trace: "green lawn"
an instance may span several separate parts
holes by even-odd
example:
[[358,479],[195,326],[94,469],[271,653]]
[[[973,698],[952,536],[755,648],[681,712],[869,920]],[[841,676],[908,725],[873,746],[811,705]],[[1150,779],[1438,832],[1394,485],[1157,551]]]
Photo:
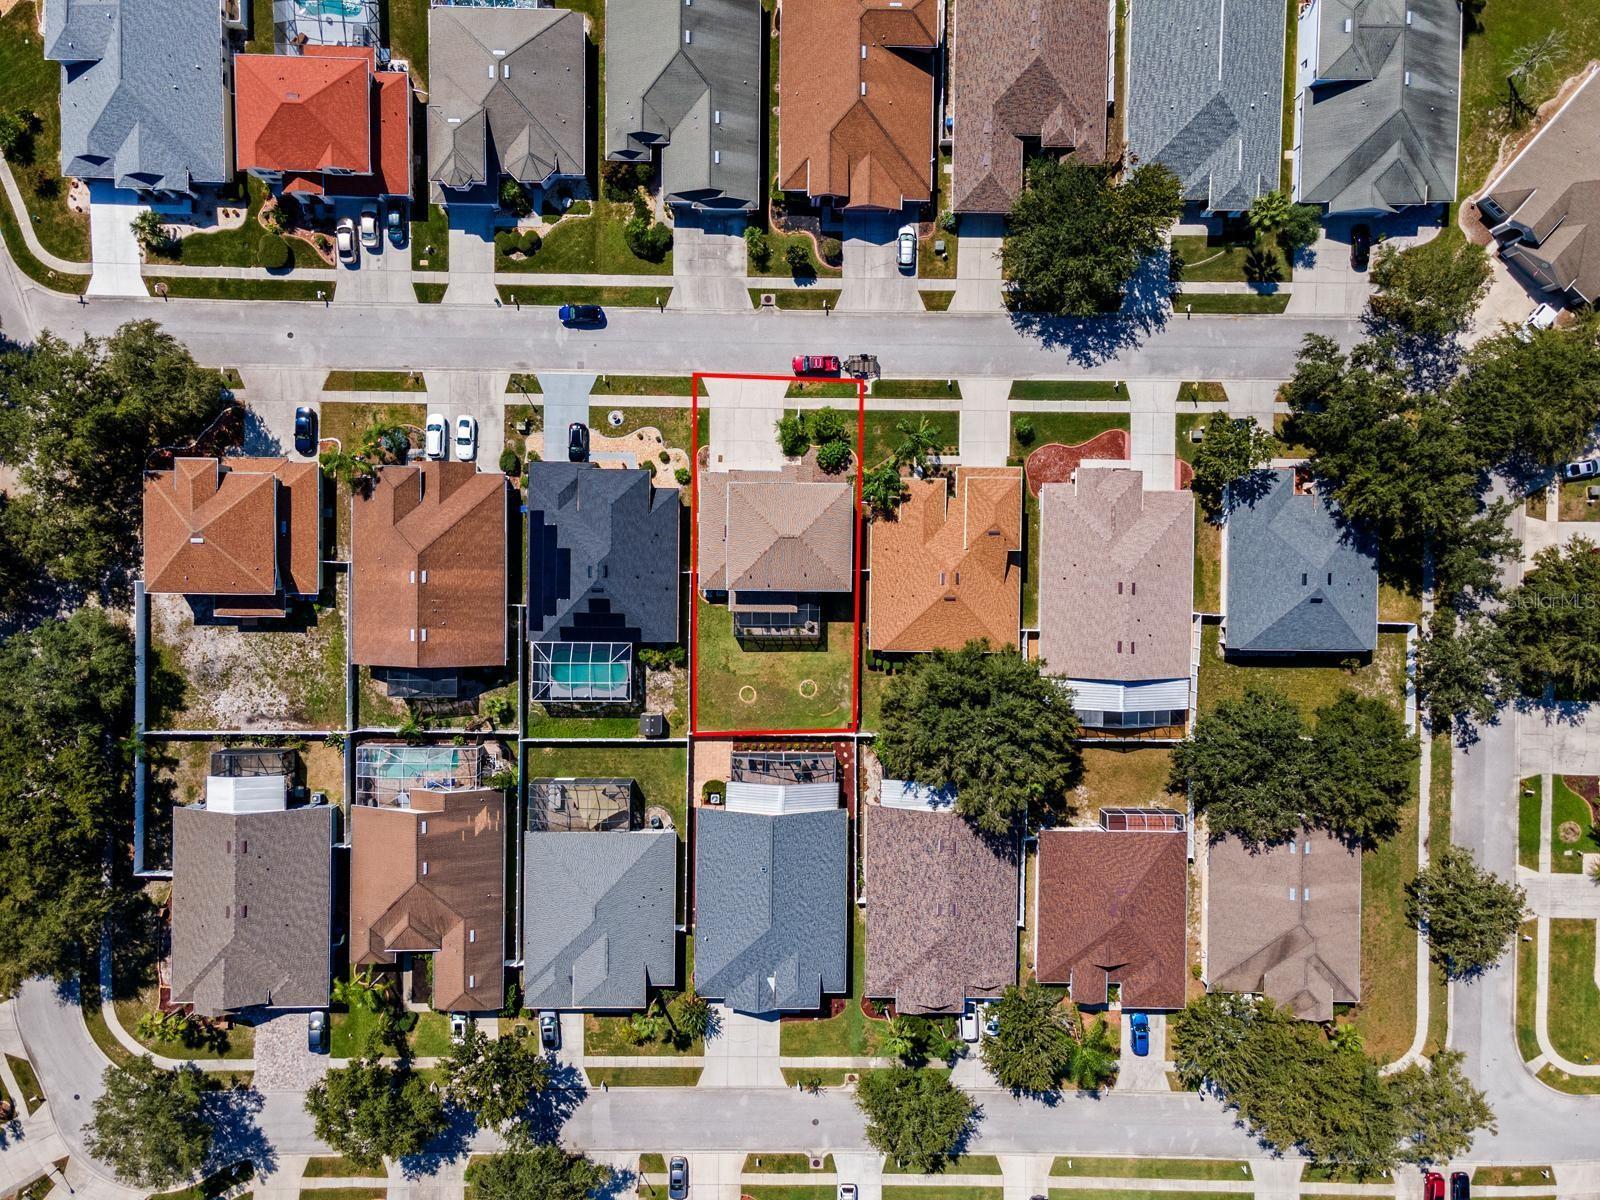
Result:
[[1577,1063],[1591,1063],[1600,1057],[1600,988],[1595,984],[1596,940],[1596,921],[1561,918],[1550,920],[1549,1036],[1552,1046],[1566,1058]]
[[1196,504],[1195,513],[1193,603],[1196,611],[1219,614],[1222,610],[1221,583],[1221,565],[1222,527],[1206,519],[1200,507]]
[[784,1185],[759,1185],[743,1186],[739,1189],[742,1196],[746,1196],[754,1200],[836,1200],[836,1184],[786,1184]]
[[428,51],[428,22],[429,0],[388,0],[382,9],[387,15],[386,27],[382,32],[395,57],[405,59],[410,63],[411,73],[419,89],[426,90],[429,64]]
[[[610,437],[620,437],[646,427],[653,427],[659,431],[666,446],[670,448],[680,448],[687,453],[691,445],[691,420],[692,410],[688,407],[665,407],[615,406],[623,415],[622,424],[614,428],[608,423],[607,416],[613,409],[613,405],[593,405],[590,411],[590,425],[596,431]],[[706,445],[709,439],[709,408],[699,411],[699,444]]]
[[645,806],[660,806],[670,811],[680,842],[686,837],[687,753],[682,746],[631,746],[596,745],[592,746],[529,746],[527,768],[528,778],[631,778],[635,780]]
[[1024,483],[1023,490],[1024,538],[1024,565],[1022,611],[1022,628],[1037,628],[1039,623],[1038,612],[1041,530],[1040,501]]
[[[1172,239],[1173,250],[1182,256],[1184,265],[1182,275],[1184,282],[1259,282],[1263,279],[1284,283],[1292,278],[1292,267],[1273,240],[1264,238],[1252,242],[1226,237],[1179,235]],[[1261,269],[1254,280],[1248,268],[1252,263]]]
[[1171,1158],[1062,1157],[1055,1158],[1050,1173],[1052,1177],[1113,1177],[1207,1180],[1247,1180],[1252,1178],[1248,1163],[1242,1160],[1218,1160]]
[[[1078,445],[1103,432],[1114,429],[1130,429],[1130,417],[1125,413],[1083,412],[1012,412],[1011,417],[1011,460],[1018,464],[1034,449],[1047,444]],[[1035,434],[1030,442],[1023,444],[1018,438],[1016,432],[1018,422],[1024,420],[1030,422]]]
[[[637,1044],[628,1039],[629,1018],[622,1016],[602,1016],[590,1013],[584,1016],[584,1051],[587,1056],[631,1056],[660,1057],[668,1060],[676,1056],[702,1056],[705,1048],[703,1038],[693,1038],[680,1048],[670,1041],[652,1040]],[[675,1014],[681,1009],[682,1000],[679,996],[668,1007]]]
[[959,453],[959,412],[953,410],[901,411],[871,411],[865,415],[865,445],[863,460],[869,469],[892,455],[896,446],[902,439],[897,427],[901,421],[909,421],[914,427],[926,418],[940,442],[941,453]]
[[[406,1012],[397,1023],[407,1037],[412,1053],[418,1057],[439,1057],[450,1053],[449,1020],[443,1013],[429,1011],[420,1013]],[[377,1025],[377,1014],[358,1009],[346,1012],[331,1013],[330,1052],[334,1058],[358,1057],[366,1043],[367,1036]]]
[[331,302],[336,292],[336,282],[296,279],[247,279],[177,276],[146,276],[145,281],[155,295],[156,284],[164,285],[168,298],[256,301]]
[[1553,1182],[1552,1169],[1548,1166],[1488,1166],[1476,1168],[1472,1173],[1471,1184],[1478,1186],[1534,1186],[1547,1185]]
[[1173,298],[1175,314],[1181,314],[1186,310],[1202,314],[1277,314],[1286,311],[1290,297],[1286,291],[1268,294],[1184,293]]
[[591,395],[640,396],[691,396],[691,377],[687,374],[677,375],[604,375],[599,377],[591,389]]
[[371,391],[426,392],[425,378],[420,373],[404,371],[352,371],[336,370],[328,373],[323,385],[323,391]]
[[223,1034],[221,1043],[204,1046],[190,1046],[177,1039],[154,1039],[141,1037],[136,1030],[140,1017],[153,1010],[157,1000],[157,990],[153,983],[134,997],[114,1000],[114,1007],[119,1021],[127,1032],[157,1056],[179,1059],[196,1058],[251,1059],[254,1053],[254,1029],[247,1025],[237,1025]]
[[420,282],[413,282],[413,290],[418,303],[427,304],[437,304],[442,302],[448,286],[447,284]]
[[1219,651],[1219,626],[1209,624],[1203,629],[1200,661],[1199,702],[1202,711],[1213,709],[1221,698],[1240,696],[1250,686],[1274,688],[1287,694],[1309,718],[1318,709],[1332,702],[1341,690],[1348,688],[1361,694],[1386,698],[1398,709],[1403,708],[1405,653],[1405,636],[1400,633],[1379,633],[1377,650],[1369,662],[1349,670],[1339,666],[1295,659],[1272,665],[1244,665],[1225,661]]
[[[303,1175],[304,1178],[366,1178],[374,1175],[373,1170],[359,1165],[344,1156],[334,1155],[312,1156],[307,1162]],[[381,1169],[377,1174],[381,1176]]]
[[154,1195],[149,1200],[213,1200],[254,1177],[254,1163],[247,1160],[229,1166],[188,1187]]
[[[1089,746],[1083,749],[1082,797],[1072,796],[1079,815],[1093,815],[1105,808],[1162,806],[1183,808],[1181,798],[1169,795],[1166,791],[1172,757],[1170,748],[1153,746],[1106,748]],[[1095,1160],[1105,1162],[1122,1160]]]
[[[1536,1075],[1539,1080],[1555,1090],[1576,1095],[1593,1095],[1600,1094],[1600,1077],[1588,1076],[1570,1076],[1551,1065],[1546,1065]],[[1556,1200],[1555,1196],[1531,1196],[1524,1200]]]
[[378,1186],[347,1186],[326,1188],[315,1187],[302,1189],[299,1195],[299,1200],[384,1200],[387,1196],[387,1188]]
[[820,645],[745,650],[734,636],[730,611],[725,604],[710,604],[695,596],[698,615],[699,710],[696,723],[700,730],[773,729],[791,730],[843,728],[850,723],[854,634],[851,596],[829,595],[823,600],[824,637]]
[[517,305],[525,304],[551,306],[570,303],[593,303],[615,307],[664,307],[673,292],[669,284],[633,287],[499,284],[496,290],[503,303]]
[[1587,803],[1568,786],[1561,775],[1553,775],[1552,780],[1552,871],[1558,873],[1581,873],[1584,854],[1600,853],[1600,841],[1596,840],[1593,816]]
[[635,255],[628,247],[624,238],[624,228],[632,212],[630,205],[601,201],[595,204],[589,215],[563,218],[544,234],[541,247],[532,258],[524,261],[497,259],[497,270],[514,270],[535,273],[583,273],[649,275],[672,275],[672,256],[670,250],[661,262],[650,262]]
[[38,116],[40,127],[33,135],[31,160],[15,153],[10,158],[13,172],[40,243],[48,251],[71,261],[87,263],[91,254],[87,216],[73,212],[66,204],[67,184],[59,175],[60,136],[59,93],[61,66],[44,58],[37,30],[38,13],[33,2],[20,4],[0,21],[0,111],[26,110]]
[[925,311],[945,312],[949,310],[955,293],[950,290],[920,290],[918,294]]
[[[825,264],[816,254],[814,244],[809,235],[802,233],[787,234],[769,230],[767,237],[771,252],[765,269],[757,269],[754,262],[747,253],[747,274],[753,277],[786,278],[804,279],[810,277],[823,277],[836,278],[842,276],[842,269]],[[806,254],[807,266],[797,273],[789,265],[786,258],[787,248],[792,245],[799,246]]]
[[1380,622],[1420,624],[1422,616],[1422,605],[1419,580],[1405,580],[1389,581],[1380,579],[1378,599],[1378,618]]
[[1009,399],[1044,400],[1099,400],[1128,401],[1129,395],[1126,386],[1123,382],[1096,380],[1070,380],[1033,379],[1012,381]]
[[17,215],[13,210],[8,197],[0,200],[0,233],[4,239],[6,250],[12,260],[27,277],[51,290],[67,294],[80,295],[86,290],[90,277],[86,274],[62,274],[44,265],[33,253],[26,243]]
[[[259,265],[258,250],[261,239],[270,232],[257,219],[269,192],[265,184],[253,176],[248,176],[248,206],[246,218],[239,227],[189,235],[173,245],[170,253],[151,253],[148,258],[154,263],[181,263],[185,265],[210,266],[254,267]],[[301,265],[320,268],[326,264],[298,238],[287,238],[291,254],[289,266]]]
[[424,219],[412,221],[410,232],[410,246],[413,268],[417,270],[448,271],[448,220],[443,207],[431,204],[426,206]]
[[[1452,739],[1448,731],[1434,735],[1430,756],[1430,794],[1428,842],[1430,853],[1436,855],[1450,842],[1453,800],[1453,782]],[[1449,1030],[1448,989],[1444,970],[1430,961],[1429,968],[1430,1003],[1428,1036],[1423,1052],[1430,1056],[1446,1046]]]
[[[838,289],[827,289],[812,287],[793,289],[780,289],[773,292],[775,306],[780,309],[807,310],[820,310],[826,307],[836,309],[840,293]],[[749,289],[752,307],[762,307],[761,297],[766,293],[761,289]]]
[[1531,776],[1521,780],[1518,790],[1519,865],[1535,871],[1539,869],[1541,834],[1541,813],[1542,801],[1540,776]]
[[1228,401],[1228,395],[1224,384],[1216,381],[1186,381],[1181,384],[1177,398],[1178,404],[1220,403],[1225,405]]
[[25,1057],[5,1054],[5,1060],[13,1075],[22,1094],[20,1098],[30,1111],[34,1110],[47,1099],[30,1061]]
[[693,1087],[698,1083],[702,1071],[701,1067],[629,1067],[625,1068],[587,1068],[585,1072],[592,1086]]
[[811,379],[792,382],[786,388],[785,399],[846,399],[855,400],[859,394],[859,384],[850,380]]
[[[747,1155],[742,1166],[742,1173],[776,1174],[790,1173],[807,1174],[812,1172],[811,1156],[801,1153],[763,1153]],[[829,1154],[823,1157],[821,1167],[817,1169],[823,1172],[832,1172],[836,1169],[833,1156]]]
[[[958,235],[936,227],[931,236],[919,240],[917,274],[919,278],[938,279],[953,279],[956,275],[960,240]],[[935,251],[935,243],[940,240],[945,243],[945,253],[942,257]]]
[[944,399],[960,400],[962,395],[959,383],[953,379],[946,380],[930,379],[880,379],[874,380],[869,390],[869,396],[887,398]]
[[1535,1030],[1537,983],[1537,923],[1533,919],[1523,923],[1517,937],[1515,1026],[1518,1049],[1524,1061],[1532,1061],[1541,1055]]
[[872,1054],[875,1042],[874,1027],[881,1027],[888,1022],[869,1018],[862,1012],[861,1001],[866,975],[866,932],[864,915],[858,907],[854,915],[852,931],[850,988],[842,1014],[825,1018],[784,1019],[780,1027],[780,1055],[787,1057],[818,1057],[863,1056]]
[[[1600,521],[1600,503],[1591,502],[1588,497],[1589,484],[1564,482],[1560,485],[1559,498],[1559,518],[1563,521]],[[1543,519],[1545,510],[1544,492],[1540,491],[1537,516]],[[1534,498],[1530,496],[1529,500],[1530,506]]]

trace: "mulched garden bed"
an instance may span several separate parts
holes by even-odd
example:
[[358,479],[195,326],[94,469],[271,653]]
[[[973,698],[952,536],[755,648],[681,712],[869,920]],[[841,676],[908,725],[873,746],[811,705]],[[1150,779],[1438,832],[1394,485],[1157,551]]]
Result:
[[1071,446],[1053,443],[1038,447],[1028,455],[1025,465],[1025,473],[1030,493],[1036,496],[1044,483],[1069,482],[1073,472],[1083,460],[1125,460],[1129,457],[1130,437],[1127,430],[1115,429],[1105,431],[1086,441]]
[[1600,825],[1600,776],[1564,776],[1563,780],[1568,788],[1583,799],[1589,805],[1592,824]]

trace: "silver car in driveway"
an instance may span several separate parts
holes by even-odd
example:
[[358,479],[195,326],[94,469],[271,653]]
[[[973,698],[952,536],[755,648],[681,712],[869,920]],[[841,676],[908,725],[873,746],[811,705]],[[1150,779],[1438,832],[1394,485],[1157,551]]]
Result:
[[689,1190],[688,1161],[682,1156],[673,1156],[669,1162],[668,1179],[669,1188],[668,1193],[669,1200],[686,1200]]

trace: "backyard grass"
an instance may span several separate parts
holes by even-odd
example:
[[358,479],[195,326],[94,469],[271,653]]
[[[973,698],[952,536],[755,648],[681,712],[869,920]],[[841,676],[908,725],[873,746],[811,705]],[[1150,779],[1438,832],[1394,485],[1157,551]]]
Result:
[[33,2],[17,4],[0,22],[0,109],[9,113],[20,109],[37,115],[39,128],[32,136],[31,163],[21,161],[15,153],[8,158],[36,235],[45,250],[73,262],[87,263],[90,257],[88,216],[74,212],[67,206],[68,182],[59,176],[61,65],[44,59],[42,43],[37,33],[38,12]]
[[692,1087],[698,1083],[702,1071],[701,1067],[629,1067],[625,1068],[586,1068],[585,1072],[592,1086]]
[[597,378],[591,389],[591,395],[644,396],[689,396],[691,392],[691,376],[687,374],[675,375],[603,375]]
[[1248,1163],[1242,1160],[1218,1160],[1174,1158],[1072,1157],[1061,1156],[1055,1159],[1050,1172],[1052,1177],[1117,1177],[1204,1180],[1247,1180],[1253,1178]]
[[949,310],[955,294],[952,290],[919,290],[918,294],[925,311],[945,312]]
[[818,1168],[811,1167],[811,1156],[801,1153],[765,1153],[747,1155],[742,1166],[742,1173],[778,1174],[789,1173],[809,1174],[813,1171],[831,1172],[835,1170],[835,1163],[832,1154],[825,1155],[820,1161],[822,1165]]
[[553,306],[570,303],[591,303],[615,307],[664,307],[673,292],[670,285],[632,287],[512,285],[499,284],[496,291],[503,303]]
[[31,1112],[47,1100],[30,1060],[25,1057],[5,1054],[5,1060],[22,1094],[20,1098]]
[[[1588,497],[1589,484],[1564,482],[1560,485],[1559,502],[1559,519],[1563,521],[1600,521],[1600,503],[1591,502]],[[1537,515],[1542,519],[1546,510],[1542,491]]]
[[1549,1004],[1548,1025],[1551,1044],[1562,1056],[1575,1063],[1591,1063],[1600,1057],[1600,989],[1595,982],[1596,942],[1596,921],[1589,919],[1554,918],[1549,921]]
[[1183,293],[1174,297],[1173,304],[1175,312],[1186,311],[1203,314],[1277,314],[1286,311],[1290,297],[1285,291],[1267,294],[1243,293],[1234,294],[1222,293]]
[[590,746],[529,746],[527,766],[528,778],[631,778],[635,780],[645,806],[659,806],[669,811],[681,843],[686,837],[687,754],[682,746],[633,746],[594,745]]
[[868,1018],[862,1010],[861,1001],[866,975],[866,932],[864,915],[858,907],[854,915],[852,931],[850,989],[841,1014],[825,1018],[784,1019],[780,1026],[780,1055],[787,1057],[858,1057],[872,1054],[875,1040],[873,1027],[882,1027],[888,1022]]
[[776,308],[794,310],[820,310],[826,307],[831,309],[837,307],[840,292],[836,289],[823,289],[812,287],[781,289],[767,294],[761,289],[749,289],[752,306],[756,308],[762,307],[762,295],[773,294]]
[[418,303],[427,304],[436,304],[441,303],[448,286],[447,284],[424,282],[413,282],[413,290]]
[[1193,587],[1193,604],[1196,611],[1206,613],[1220,613],[1222,609],[1221,587],[1222,583],[1221,559],[1223,530],[1221,526],[1207,519],[1197,503],[1195,510]]
[[[1182,280],[1195,283],[1285,281],[1292,278],[1292,267],[1272,238],[1246,240],[1229,236],[1179,235],[1172,238],[1172,249],[1183,259]],[[1253,279],[1249,268],[1253,266],[1258,268]]]
[[1405,636],[1400,633],[1379,633],[1377,649],[1369,662],[1348,668],[1293,659],[1278,665],[1246,665],[1225,661],[1219,651],[1219,626],[1207,624],[1202,633],[1199,681],[1199,703],[1201,711],[1211,711],[1222,698],[1241,696],[1251,686],[1271,688],[1286,693],[1309,719],[1317,709],[1328,706],[1346,687],[1363,695],[1385,698],[1401,710],[1404,696]]
[[519,261],[497,256],[497,270],[525,271],[531,273],[578,273],[644,275],[672,275],[672,255],[670,250],[659,263],[637,257],[628,247],[624,235],[624,228],[633,213],[630,204],[602,201],[595,202],[589,215],[564,217],[543,235],[541,247],[530,259]]
[[1080,815],[1097,815],[1103,808],[1162,806],[1183,809],[1182,798],[1167,795],[1166,786],[1171,764],[1171,749],[1164,747],[1105,748],[1086,746],[1083,750],[1084,775],[1072,802]]
[[[1557,873],[1578,873],[1582,871],[1583,854],[1600,853],[1600,841],[1596,840],[1593,816],[1587,802],[1567,785],[1560,774],[1552,776],[1551,870]],[[1563,834],[1564,826],[1569,837],[1575,825],[1577,836],[1569,842]]]
[[[1012,412],[1010,454],[1012,463],[1020,463],[1034,449],[1050,443],[1073,445],[1082,443],[1107,430],[1131,428],[1128,413],[1080,412]],[[1017,438],[1017,424],[1024,419],[1033,426],[1034,437],[1026,445]]]
[[1518,821],[1519,865],[1536,872],[1539,868],[1541,841],[1541,813],[1542,801],[1540,776],[1531,776],[1521,780],[1518,790]]
[[383,31],[385,44],[389,45],[394,56],[408,61],[417,86],[425,91],[427,84],[429,59],[428,50],[428,22],[429,0],[389,0],[382,9],[387,15],[387,28]]
[[[322,1155],[309,1158],[303,1173],[303,1178],[366,1178],[374,1175],[374,1170],[362,1166],[343,1156],[335,1155]],[[376,1174],[382,1175],[381,1168]]]
[[1027,629],[1038,629],[1038,605],[1041,526],[1040,521],[1040,501],[1024,483],[1023,490],[1024,542],[1024,564],[1022,610],[1022,628]]
[[939,443],[939,454],[954,454],[959,452],[959,412],[952,410],[929,410],[925,411],[873,411],[866,414],[863,462],[869,469],[890,457],[903,437],[898,428],[900,422],[909,422],[914,428],[926,419]]
[[1422,616],[1422,599],[1418,582],[1413,580],[1386,581],[1380,580],[1378,596],[1378,618],[1380,622],[1408,624],[1420,624]]
[[407,371],[350,371],[336,370],[328,373],[323,385],[323,391],[385,391],[422,393],[426,391],[425,378],[420,373]]
[[425,208],[424,219],[412,221],[409,238],[413,270],[448,271],[448,221],[445,210],[441,206],[429,204]]
[[[816,277],[840,277],[843,269],[825,264],[817,255],[811,237],[804,233],[785,234],[777,231],[767,231],[767,239],[771,251],[765,269],[757,269],[753,259],[747,254],[747,274],[752,277],[773,278],[793,278],[800,280]],[[787,248],[792,245],[800,246],[805,253],[809,264],[797,272],[791,268],[786,260]]]
[[332,280],[255,279],[146,275],[145,281],[155,295],[156,284],[164,286],[168,298],[256,301],[331,302],[336,292],[336,282]]
[[1128,401],[1129,395],[1125,384],[1117,381],[1032,379],[1012,381],[1009,398],[1013,400],[1093,400]]
[[[596,716],[574,716],[549,713],[542,704],[533,701],[528,708],[528,737],[534,741],[543,740],[558,741],[572,739],[616,738],[637,739],[639,735],[638,715]],[[688,725],[688,678],[686,668],[671,668],[671,688],[670,701],[662,706],[669,736],[684,736]]]
[[893,398],[940,399],[960,400],[962,395],[959,383],[953,379],[946,380],[928,379],[880,379],[873,381],[868,394],[873,397]]
[[1486,1166],[1476,1168],[1472,1173],[1471,1184],[1481,1186],[1537,1186],[1553,1183],[1552,1169],[1548,1166]]
[[734,636],[731,614],[725,604],[710,604],[695,596],[698,619],[697,668],[699,675],[699,707],[695,726],[703,731],[747,729],[800,730],[843,728],[851,722],[852,659],[855,651],[852,603],[849,595],[829,595],[822,602],[824,636],[820,645],[745,650]]

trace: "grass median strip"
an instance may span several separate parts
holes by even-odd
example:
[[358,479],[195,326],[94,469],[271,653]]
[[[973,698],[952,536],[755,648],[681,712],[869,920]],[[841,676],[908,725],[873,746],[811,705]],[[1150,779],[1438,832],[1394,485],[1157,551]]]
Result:
[[30,1060],[23,1057],[6,1054],[5,1059],[22,1093],[22,1098],[31,1112],[47,1100]]
[[413,288],[418,303],[427,304],[437,304],[442,302],[448,285],[444,284],[428,282],[413,282]]
[[1048,1200],[1170,1200],[1176,1194],[1181,1194],[1184,1200],[1236,1200],[1241,1195],[1249,1193],[1241,1191],[1196,1191],[1184,1190],[1180,1193],[1166,1190],[1121,1189],[1087,1189],[1050,1187]]
[[806,288],[779,290],[768,293],[760,289],[749,289],[752,306],[758,308],[763,307],[762,297],[769,294],[773,296],[775,308],[798,310],[818,310],[837,307],[840,291],[836,289]]
[[740,1187],[741,1194],[755,1200],[836,1200],[837,1190],[835,1184],[783,1184],[779,1185],[753,1185]]
[[335,281],[222,278],[213,277],[145,275],[145,280],[155,295],[157,285],[162,285],[168,298],[258,301],[293,301],[298,302],[331,301],[336,291]]
[[664,307],[673,292],[670,286],[650,287],[538,286],[501,284],[496,288],[503,303],[552,306],[573,303],[589,303],[618,307]]
[[801,1153],[762,1153],[747,1155],[742,1168],[742,1173],[753,1174],[809,1173],[813,1171],[830,1172],[835,1171],[835,1163],[831,1154],[823,1157],[818,1167],[813,1168],[811,1156]]
[[1266,294],[1244,293],[1184,293],[1173,298],[1174,311],[1187,311],[1204,314],[1279,314],[1286,310],[1290,297],[1288,293]]
[[936,291],[923,290],[918,293],[925,311],[944,312],[949,311],[955,292],[950,290]]
[[323,385],[324,391],[384,391],[421,393],[426,391],[425,379],[420,373],[403,371],[355,371],[335,370],[328,373]]
[[586,1072],[593,1086],[680,1087],[692,1087],[698,1083],[702,1069],[697,1067],[628,1067],[624,1068],[588,1068]]
[[962,399],[960,384],[953,379],[880,379],[874,381],[868,394],[873,397],[890,398],[940,399]]
[[308,1160],[302,1178],[384,1178],[384,1172],[381,1167],[376,1170],[362,1166],[343,1156],[325,1156],[312,1156]]
[[1004,1192],[1002,1187],[993,1187],[941,1184],[893,1185],[885,1184],[882,1188],[882,1200],[1003,1200]]
[[1009,394],[1009,399],[1046,400],[1106,400],[1127,401],[1130,397],[1125,383],[1117,381],[1032,379],[1013,381]]
[[1554,1179],[1551,1166],[1545,1165],[1532,1166],[1486,1166],[1475,1168],[1470,1181],[1473,1185],[1490,1186],[1541,1186],[1553,1183]]
[[1221,1160],[1166,1158],[1092,1157],[1056,1157],[1051,1169],[1051,1177],[1113,1177],[1212,1180],[1248,1180],[1252,1178],[1248,1163],[1242,1160]]

